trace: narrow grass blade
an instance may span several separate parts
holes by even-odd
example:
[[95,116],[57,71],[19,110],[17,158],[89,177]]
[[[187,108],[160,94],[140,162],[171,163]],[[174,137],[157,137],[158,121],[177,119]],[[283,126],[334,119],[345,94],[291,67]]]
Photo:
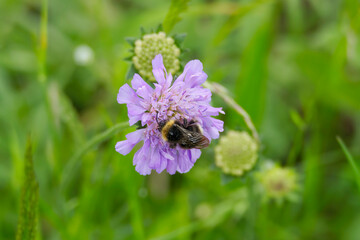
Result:
[[31,141],[29,137],[27,142],[26,153],[25,152],[24,176],[21,196],[20,209],[20,213],[17,231],[16,240],[32,240],[36,239],[37,225],[38,199],[39,201],[39,187],[38,183],[36,179],[33,165]]
[[357,183],[360,191],[360,172],[359,168],[356,163],[346,146],[340,137],[337,136],[337,140],[343,151],[352,168],[354,172]]

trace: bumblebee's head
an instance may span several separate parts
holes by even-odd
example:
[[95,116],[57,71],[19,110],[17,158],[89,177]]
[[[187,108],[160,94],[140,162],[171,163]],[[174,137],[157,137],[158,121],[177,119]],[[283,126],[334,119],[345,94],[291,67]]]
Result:
[[162,130],[168,121],[164,120],[159,121],[157,122],[158,124],[158,130],[161,131],[162,131]]
[[172,119],[171,120],[159,122],[159,131],[161,132],[162,138],[166,141],[177,141],[181,134],[175,125],[175,121],[176,120]]

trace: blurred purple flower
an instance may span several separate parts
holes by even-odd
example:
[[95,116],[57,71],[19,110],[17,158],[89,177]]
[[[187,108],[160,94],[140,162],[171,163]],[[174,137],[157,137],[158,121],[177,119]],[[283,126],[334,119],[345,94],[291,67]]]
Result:
[[167,142],[162,139],[160,131],[158,130],[157,115],[159,120],[174,119],[181,120],[179,119],[196,120],[203,128],[203,133],[209,140],[219,138],[219,132],[223,132],[223,121],[210,117],[216,116],[220,113],[224,113],[221,108],[215,108],[210,106],[211,96],[211,91],[200,86],[206,81],[207,76],[203,71],[202,63],[198,60],[193,60],[186,64],[184,71],[172,84],[173,76],[167,73],[163,63],[162,55],[158,54],[152,61],[153,71],[154,76],[157,82],[154,89],[149,85],[136,73],[131,82],[132,88],[127,83],[120,88],[117,98],[118,103],[127,105],[130,126],[139,121],[145,128],[137,130],[126,135],[127,140],[116,143],[116,151],[124,155],[128,154],[138,142],[144,141],[143,146],[134,154],[133,164],[136,165],[136,170],[142,175],[146,175],[150,174],[152,169],[159,173],[166,169],[169,174],[175,174],[176,171],[183,173],[188,172],[202,153],[199,149],[183,149],[178,146],[171,148]]

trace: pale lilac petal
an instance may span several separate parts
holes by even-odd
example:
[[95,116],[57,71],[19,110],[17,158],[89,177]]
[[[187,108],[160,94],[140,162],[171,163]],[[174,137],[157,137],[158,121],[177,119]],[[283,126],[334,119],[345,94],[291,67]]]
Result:
[[203,67],[202,63],[198,60],[191,60],[193,61],[189,61],[185,66],[183,73],[179,76],[175,82],[175,83],[178,81],[183,81],[187,82],[188,77],[189,78],[191,78],[192,75],[194,75],[202,73]]
[[138,103],[139,99],[139,98],[135,92],[128,84],[124,84],[119,90],[119,92],[117,96],[117,99],[118,103],[122,104],[127,103],[125,104],[132,103]]
[[128,112],[129,122],[130,126],[131,126],[136,123],[136,122],[141,121],[142,117],[146,110],[142,107],[138,105],[132,104],[127,104]]
[[125,141],[121,141],[117,142],[116,146],[115,147],[116,151],[123,155],[127,155],[133,148],[134,146],[131,144],[130,144],[128,140],[123,140]]
[[169,153],[168,152],[166,149],[162,149],[161,152],[162,157],[169,160],[174,160],[175,159],[173,155]]
[[127,104],[128,111],[128,115],[132,115],[130,116],[142,114],[146,111],[146,109],[139,105],[133,104]]
[[177,171],[181,173],[185,173],[189,171],[193,166],[194,165],[191,161],[189,157],[188,150],[179,150],[178,164],[178,168]]
[[166,77],[165,79],[166,74],[166,70],[164,65],[163,63],[163,59],[161,54],[159,54],[155,56],[156,57],[152,60],[153,72],[154,76],[156,80],[160,85],[164,85],[166,82]]
[[141,120],[141,121],[143,127],[146,123],[147,124],[148,121],[152,119],[152,114],[148,113],[144,113],[143,115],[142,113]]
[[144,86],[140,87],[139,87],[136,92],[138,95],[138,96],[142,97],[142,98],[147,100],[151,98],[152,94],[153,91],[151,91]]
[[151,169],[155,169],[155,170],[160,167],[160,154],[159,147],[157,146],[152,146],[152,148],[150,160],[149,166]]
[[218,119],[212,118],[211,119],[211,120],[213,124],[213,125],[219,132],[223,132],[224,129],[223,128],[224,122]]
[[133,148],[137,143],[143,139],[144,129],[141,129],[134,132],[130,133],[126,135],[127,140],[121,141],[117,143],[115,147],[117,152],[121,153],[123,155],[127,155]]
[[219,120],[209,117],[207,117],[202,119],[203,123],[203,127],[204,131],[205,132],[213,139],[217,139],[219,136],[219,130],[223,131],[223,125],[220,123],[223,121]]
[[149,156],[150,149],[149,146],[149,141],[145,141],[143,146],[134,156],[134,165],[136,165],[135,170],[140,173],[138,174],[144,175],[148,175],[151,173],[151,169],[148,165],[150,159]]
[[160,157],[160,164],[158,168],[156,170],[157,173],[161,173],[162,171],[166,169],[167,165],[167,159],[164,159],[161,155]]
[[220,112],[221,113],[225,114],[224,113],[224,111],[223,113],[221,106],[220,108],[216,108],[211,106],[207,106],[206,112],[206,116],[218,116]]
[[140,75],[136,73],[136,75],[135,73],[131,82],[132,86],[132,88],[136,90],[141,87],[144,86],[149,86],[147,87],[151,88],[141,77]]
[[206,73],[202,72],[199,72],[189,76],[191,77],[187,78],[185,78],[186,80],[187,85],[190,87],[194,87],[198,86],[202,84],[206,81],[207,77],[208,77]]
[[145,99],[148,99],[151,95],[153,92],[153,88],[140,77],[140,75],[136,74],[135,74],[131,82],[132,86],[132,88],[136,90],[137,95]]
[[167,160],[167,165],[166,169],[168,173],[172,175],[176,173],[177,167],[177,160]]
[[195,163],[197,159],[201,156],[201,151],[198,149],[190,149],[191,156],[190,161],[193,163]]
[[129,117],[129,125],[131,126],[138,122],[139,121],[141,121],[142,115],[140,114],[138,115],[127,116]]

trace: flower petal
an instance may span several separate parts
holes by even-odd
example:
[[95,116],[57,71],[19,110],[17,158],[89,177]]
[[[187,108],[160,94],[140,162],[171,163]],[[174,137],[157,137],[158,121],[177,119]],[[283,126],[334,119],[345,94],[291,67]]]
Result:
[[191,150],[179,150],[178,152],[179,156],[177,160],[178,164],[178,166],[177,171],[181,173],[185,173],[189,171],[193,166],[194,165],[191,161],[189,157],[189,152],[187,152]]
[[151,153],[150,161],[149,166],[151,169],[155,169],[155,170],[160,167],[160,156],[159,147],[157,146],[152,146]]
[[149,144],[149,140],[145,141],[143,146],[139,151],[135,153],[134,158],[134,165],[136,165],[135,169],[139,174],[144,175],[148,175],[151,173],[151,169],[148,165],[150,159],[149,157],[150,149]]
[[167,165],[166,169],[168,173],[172,175],[176,173],[177,167],[177,160],[167,160]]
[[[182,74],[179,76],[175,82],[175,84],[182,81],[185,82],[188,87],[192,87],[197,86],[201,84],[207,79],[207,75],[203,72],[203,67],[202,63],[198,60],[192,60],[187,63]],[[194,83],[191,82],[194,81]]]
[[193,163],[195,163],[197,159],[201,156],[201,150],[197,149],[190,149],[191,157],[190,156],[190,161]]
[[155,57],[152,61],[153,70],[152,71],[157,82],[162,86],[164,86],[166,83],[166,75],[167,75],[165,67],[163,63],[163,59],[161,54],[159,54],[155,56]]
[[136,131],[135,131],[126,135],[127,140],[121,141],[117,143],[115,147],[116,151],[123,155],[127,155],[133,148],[137,143],[143,139],[143,136],[145,129],[141,129]]
[[139,74],[135,74],[131,82],[133,90],[134,89],[135,89],[137,94],[141,97],[145,99],[148,99],[151,95],[153,91],[153,88],[143,80]]
[[[222,132],[223,130],[223,121],[210,117],[205,117],[203,118],[202,119],[204,132],[206,132],[208,136],[209,135],[211,139],[217,139],[219,136],[219,132]],[[206,135],[205,133],[204,135]]]
[[142,119],[143,114],[145,113],[146,109],[138,105],[134,104],[127,104],[128,112],[129,122],[130,126],[131,126]]
[[135,104],[138,103],[139,99],[139,98],[135,92],[128,84],[124,84],[119,90],[119,92],[117,96],[117,99],[118,103],[122,104],[127,103],[125,104],[131,103]]

